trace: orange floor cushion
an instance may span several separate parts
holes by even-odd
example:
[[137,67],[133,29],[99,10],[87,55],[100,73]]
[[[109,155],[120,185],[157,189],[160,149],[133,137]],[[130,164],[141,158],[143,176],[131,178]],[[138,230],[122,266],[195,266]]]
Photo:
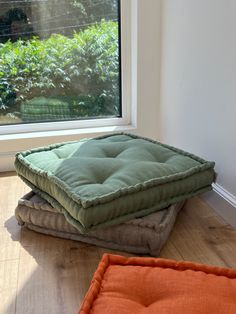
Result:
[[86,314],[90,313],[99,314],[132,314],[136,313],[171,314],[236,314],[236,269],[229,269],[191,263],[192,262],[179,262],[156,258],[134,257],[128,258],[120,256],[105,254],[102,259],[94,276],[91,285],[80,310],[79,314]]

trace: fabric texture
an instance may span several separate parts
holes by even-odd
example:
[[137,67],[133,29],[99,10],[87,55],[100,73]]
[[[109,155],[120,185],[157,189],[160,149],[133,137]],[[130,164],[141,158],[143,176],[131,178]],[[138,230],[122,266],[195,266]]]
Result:
[[18,175],[38,194],[48,201],[52,206],[57,208],[65,215],[66,219],[83,233],[96,228],[116,225],[131,219],[141,217],[193,196],[210,190],[215,175],[213,162],[208,162],[198,157],[188,153],[152,140],[128,134],[114,134],[92,139],[85,139],[80,141],[54,145],[16,154],[15,167]]
[[232,314],[236,313],[236,304],[235,300],[236,292],[236,269],[231,269],[221,268],[187,262],[178,262],[171,260],[137,257],[126,258],[121,256],[109,255],[105,254],[103,257],[94,276],[90,287],[78,314],[117,314],[150,313],[155,314],[159,313],[164,314]]
[[18,205],[15,211],[15,215],[20,225],[23,225],[32,230],[42,233],[67,239],[79,241],[107,248],[139,254],[149,254],[154,256],[158,256],[161,249],[167,240],[175,222],[177,214],[182,207],[184,202],[172,205],[168,208],[138,219],[135,219],[113,227],[91,231],[84,235],[80,233],[77,229],[67,222],[63,214],[60,213],[48,203],[40,197],[32,192],[30,192],[19,200]]

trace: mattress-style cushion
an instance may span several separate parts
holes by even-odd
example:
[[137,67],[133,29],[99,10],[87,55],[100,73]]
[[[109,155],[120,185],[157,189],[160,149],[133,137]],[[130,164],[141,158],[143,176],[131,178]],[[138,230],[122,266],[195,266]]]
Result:
[[79,314],[102,314],[106,313],[113,314],[126,314],[141,313],[158,314],[156,313],[167,314],[232,314],[236,313],[236,304],[235,300],[236,292],[236,270],[215,267],[187,262],[177,262],[172,260],[138,257],[124,258],[126,257],[111,255],[104,255],[93,278],[91,285],[80,310]]
[[60,213],[48,203],[40,197],[32,192],[30,192],[18,201],[18,205],[15,211],[15,215],[20,225],[24,225],[28,228],[37,232],[72,240],[80,241],[102,247],[139,254],[149,254],[154,256],[158,256],[161,249],[167,240],[175,222],[177,214],[183,205],[183,202],[169,206],[168,208],[138,219],[134,219],[116,226],[90,231],[85,235],[81,234],[77,229],[67,222],[63,214]]
[[92,139],[84,139],[80,141],[53,145],[16,154],[15,167],[18,174],[34,191],[45,199],[53,206],[63,212],[67,220],[82,232],[99,227],[104,227],[118,224],[131,219],[144,216],[175,203],[211,189],[211,184],[214,178],[214,162],[208,162],[200,158],[172,147],[154,141],[129,134],[114,134]]

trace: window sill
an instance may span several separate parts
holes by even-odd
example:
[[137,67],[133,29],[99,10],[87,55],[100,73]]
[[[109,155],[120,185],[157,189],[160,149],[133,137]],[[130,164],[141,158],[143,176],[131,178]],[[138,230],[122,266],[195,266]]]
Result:
[[28,132],[16,134],[8,134],[0,135],[0,141],[20,140],[25,139],[47,138],[50,137],[63,137],[81,135],[85,136],[86,135],[105,133],[114,132],[122,132],[136,130],[136,126],[130,124],[130,125],[108,126],[102,127],[82,128],[78,129],[74,129],[46,131]]

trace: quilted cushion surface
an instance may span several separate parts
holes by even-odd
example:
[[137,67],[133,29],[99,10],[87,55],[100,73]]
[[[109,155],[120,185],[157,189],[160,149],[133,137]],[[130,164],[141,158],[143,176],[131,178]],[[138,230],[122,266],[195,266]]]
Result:
[[236,270],[215,267],[187,262],[178,262],[170,260],[151,258],[134,257],[128,258],[120,256],[110,255],[104,255],[93,278],[91,285],[80,310],[79,314],[102,314],[106,313],[113,314],[124,314],[143,313],[155,314],[159,313],[164,314],[232,314],[236,313],[236,304],[235,300],[236,292]]
[[208,162],[200,158],[172,147],[147,139],[128,134],[113,134],[93,139],[86,139],[76,142],[64,143],[36,149],[17,154],[15,164],[16,170],[21,178],[38,194],[42,196],[55,207],[60,209],[68,220],[82,232],[98,227],[104,227],[120,223],[136,217],[140,217],[192,196],[209,190],[214,177],[214,162]]
[[89,231],[87,234],[83,235],[74,227],[66,221],[64,215],[60,213],[48,203],[40,197],[32,192],[30,192],[19,200],[15,211],[15,215],[20,225],[23,225],[34,231],[50,235],[68,239],[80,241],[111,249],[140,254],[149,254],[154,256],[158,256],[161,249],[167,240],[170,233],[175,222],[177,214],[182,207],[184,202],[174,204],[165,209],[156,212],[141,218],[131,220],[116,226]]

